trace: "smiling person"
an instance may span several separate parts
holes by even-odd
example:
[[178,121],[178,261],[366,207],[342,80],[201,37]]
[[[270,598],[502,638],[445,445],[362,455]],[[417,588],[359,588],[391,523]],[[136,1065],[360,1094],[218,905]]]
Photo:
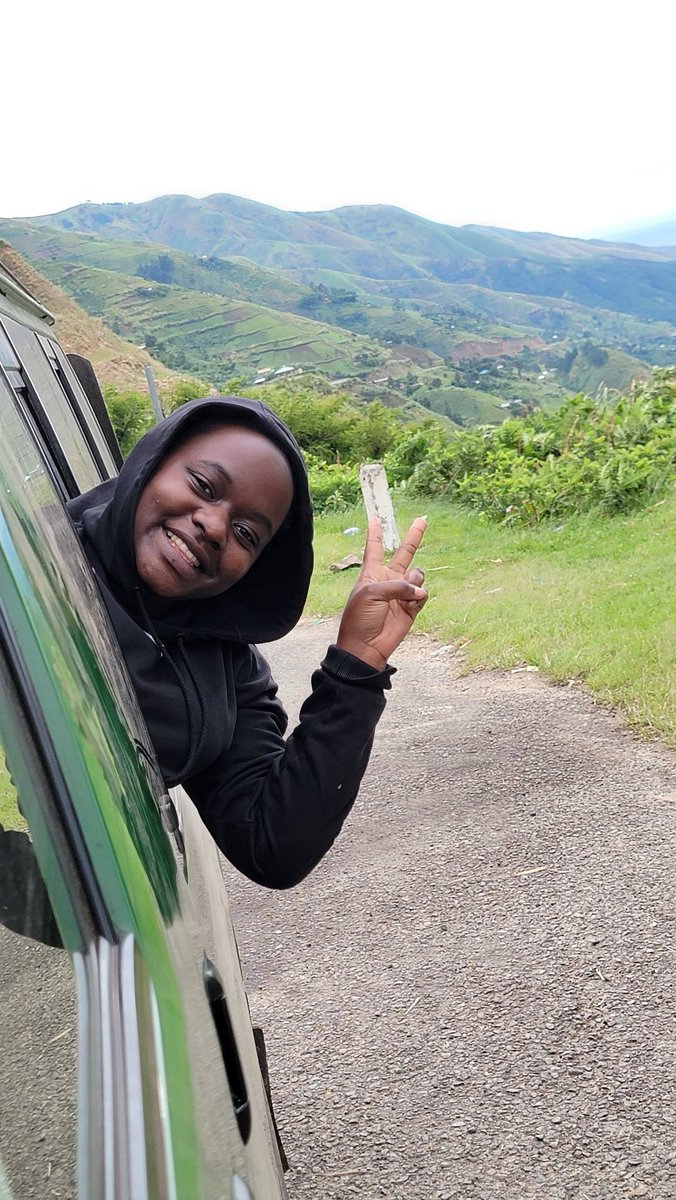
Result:
[[301,711],[298,728],[285,740],[287,719],[268,665],[256,646],[289,633],[302,614],[312,571],[312,511],[303,457],[290,431],[272,411],[258,401],[227,397],[189,402],[147,433],[131,452],[117,476],[68,504],[70,512],[109,611],[167,786],[184,785],[221,850],[247,877],[269,887],[292,887],[314,867],[333,843],[357,795],[393,670],[387,663],[426,601],[422,572],[410,564],[424,533],[425,521],[418,518],[389,564],[384,564],[380,523],[371,521],[362,570],[346,604],[336,641],[312,677],[312,690]]

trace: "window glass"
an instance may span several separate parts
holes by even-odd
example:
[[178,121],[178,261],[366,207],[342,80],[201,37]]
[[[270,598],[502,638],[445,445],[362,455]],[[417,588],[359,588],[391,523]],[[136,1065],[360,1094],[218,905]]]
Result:
[[40,343],[54,373],[67,396],[98,464],[103,478],[110,478],[118,472],[112,457],[110,450],[89,400],[77,379],[66,357],[59,346],[44,335],[38,335]]
[[[77,1012],[75,979],[71,954],[65,948],[50,896],[58,896],[58,864],[43,826],[41,833],[42,853],[39,865],[34,834],[36,805],[41,806],[48,792],[38,759],[27,735],[5,666],[0,662],[0,1172],[14,1200],[57,1196],[66,1199],[76,1195],[77,1079]],[[74,930],[64,911],[64,929]]]
[[3,323],[5,331],[21,363],[22,375],[28,383],[28,400],[38,425],[41,429],[57,465],[66,480],[70,493],[87,491],[101,482],[102,474],[83,433],[73,414],[71,404],[58,379],[53,371],[34,331],[5,316]]
[[25,393],[26,389],[25,381],[22,377],[19,361],[8,339],[0,325],[0,368],[3,368],[6,376],[10,384],[17,393]]
[[18,369],[20,365],[16,355],[7,336],[0,325],[0,364],[6,368],[14,369]]

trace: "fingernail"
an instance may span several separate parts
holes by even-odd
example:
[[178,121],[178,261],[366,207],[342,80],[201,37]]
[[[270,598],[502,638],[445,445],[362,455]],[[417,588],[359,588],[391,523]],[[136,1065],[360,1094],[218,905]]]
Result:
[[417,518],[418,520],[422,520],[427,521],[428,519],[427,515],[424,515]]

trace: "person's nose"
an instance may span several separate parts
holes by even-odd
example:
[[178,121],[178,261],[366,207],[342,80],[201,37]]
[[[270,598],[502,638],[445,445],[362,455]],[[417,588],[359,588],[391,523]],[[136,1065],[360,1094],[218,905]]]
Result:
[[216,550],[221,550],[225,547],[227,540],[227,514],[224,506],[220,504],[211,504],[200,507],[193,514],[193,522],[201,532],[203,539],[207,542]]

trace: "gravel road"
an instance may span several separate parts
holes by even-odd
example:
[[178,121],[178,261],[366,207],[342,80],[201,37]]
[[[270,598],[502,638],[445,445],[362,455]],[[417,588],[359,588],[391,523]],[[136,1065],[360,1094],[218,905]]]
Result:
[[[674,1038],[674,926],[676,756],[656,745],[641,743],[575,687],[553,687],[532,673],[458,675],[452,653],[421,636],[410,638],[397,654],[397,675],[360,798],[335,848],[309,879],[289,893],[267,892],[227,872],[253,1018],[266,1029],[277,1115],[291,1165],[288,1181],[291,1200],[339,1200],[353,1196],[399,1200],[611,1200],[676,1198],[676,1056]],[[330,623],[307,623],[268,651],[284,698],[293,716],[334,629]]]

